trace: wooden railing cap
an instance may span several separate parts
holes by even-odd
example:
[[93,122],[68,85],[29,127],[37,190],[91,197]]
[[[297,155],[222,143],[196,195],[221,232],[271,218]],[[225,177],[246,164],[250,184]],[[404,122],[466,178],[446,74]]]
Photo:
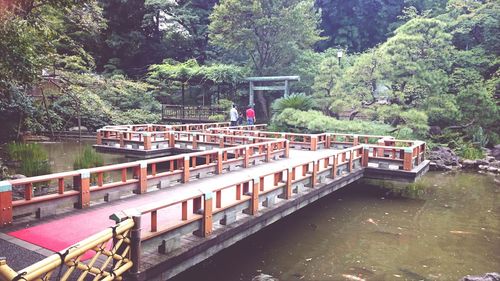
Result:
[[0,181],[0,192],[5,192],[12,191],[12,184],[8,181]]

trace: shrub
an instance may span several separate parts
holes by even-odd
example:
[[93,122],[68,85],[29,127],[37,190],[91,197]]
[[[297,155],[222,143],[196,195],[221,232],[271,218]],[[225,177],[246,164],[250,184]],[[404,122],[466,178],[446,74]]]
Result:
[[95,167],[102,166],[104,163],[103,157],[98,153],[94,151],[92,147],[88,146],[86,146],[83,150],[76,158],[74,161],[73,166],[75,170],[81,169],[85,169]]
[[282,113],[273,116],[271,124],[271,129],[274,130],[296,132],[317,133],[328,132],[347,133],[362,134],[385,135],[390,135],[390,132],[394,130],[394,127],[386,124],[376,122],[353,120],[339,120],[325,115],[318,111],[311,110],[309,111],[302,111],[290,108],[286,108]]
[[473,144],[469,143],[466,143],[462,145],[457,149],[457,153],[460,157],[471,160],[482,159],[485,157],[483,150],[479,147],[478,147]]
[[294,109],[305,111],[311,110],[314,106],[314,102],[310,96],[307,96],[303,93],[292,93],[294,94],[287,95],[274,101],[272,105],[272,109],[274,114],[278,114],[282,113],[285,109],[289,108]]
[[51,170],[50,166],[47,152],[43,150],[42,146],[38,144],[34,143],[27,144],[23,143],[9,143],[6,148],[9,157],[12,161],[19,162],[19,168],[15,170],[19,173],[28,177],[49,174]]

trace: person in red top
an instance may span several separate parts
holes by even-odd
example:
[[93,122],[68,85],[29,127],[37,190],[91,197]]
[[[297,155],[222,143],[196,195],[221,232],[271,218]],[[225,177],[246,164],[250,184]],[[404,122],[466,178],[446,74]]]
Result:
[[246,111],[247,123],[247,125],[254,125],[255,123],[255,112],[251,105],[250,105]]

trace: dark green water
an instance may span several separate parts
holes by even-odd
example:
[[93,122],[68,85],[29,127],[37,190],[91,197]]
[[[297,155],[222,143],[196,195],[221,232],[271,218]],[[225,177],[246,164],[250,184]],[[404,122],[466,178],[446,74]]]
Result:
[[348,275],[367,280],[458,280],[465,275],[500,271],[500,187],[491,176],[472,173],[444,173],[430,172],[418,184],[426,192],[418,199],[397,198],[387,195],[387,191],[376,186],[362,183],[351,185],[270,226],[264,230],[242,241],[176,277],[175,281],[202,280],[206,281],[239,280],[250,280],[264,273],[279,280],[348,280]]

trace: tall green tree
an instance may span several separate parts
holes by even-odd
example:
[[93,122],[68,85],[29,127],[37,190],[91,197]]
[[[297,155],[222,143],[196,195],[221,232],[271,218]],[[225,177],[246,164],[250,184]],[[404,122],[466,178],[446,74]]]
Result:
[[[239,55],[252,67],[254,74],[259,75],[281,75],[284,67],[294,62],[300,52],[311,49],[315,43],[322,39],[319,35],[320,31],[318,27],[320,20],[319,14],[315,8],[313,0],[279,0],[275,1],[267,0],[222,0],[215,8],[210,18],[209,37],[212,43],[224,51]],[[268,118],[268,102],[263,95],[258,93],[257,96],[264,118]]]

